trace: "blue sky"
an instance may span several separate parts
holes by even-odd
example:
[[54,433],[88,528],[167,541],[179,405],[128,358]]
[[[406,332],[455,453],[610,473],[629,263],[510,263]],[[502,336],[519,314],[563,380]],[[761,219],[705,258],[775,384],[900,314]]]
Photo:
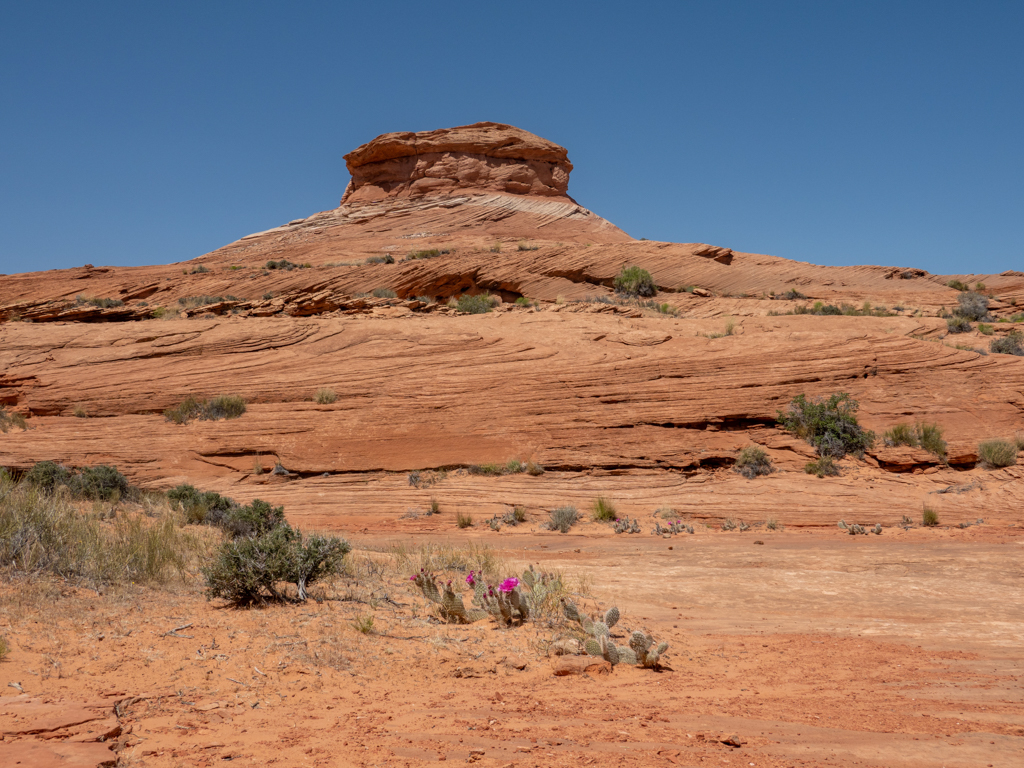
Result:
[[0,273],[82,265],[163,263],[191,259],[244,235],[336,206],[348,179],[342,155],[384,131],[433,129],[485,120],[511,123],[566,146],[575,165],[569,193],[637,238],[705,242],[823,264],[894,264],[950,273],[1024,270],[1024,3],[1016,2],[531,2],[202,2],[0,2]]

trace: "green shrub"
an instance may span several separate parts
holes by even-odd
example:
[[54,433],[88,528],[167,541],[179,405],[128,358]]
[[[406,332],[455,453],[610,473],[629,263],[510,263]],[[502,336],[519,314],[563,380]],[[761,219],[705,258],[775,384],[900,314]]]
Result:
[[961,293],[958,297],[958,308],[955,313],[969,320],[978,321],[985,320],[988,316],[988,310],[989,302],[987,298],[978,293],[971,291],[967,291]]
[[567,533],[576,522],[578,522],[579,516],[577,509],[573,506],[563,506],[550,511],[549,514],[550,519],[546,526],[549,530],[557,530],[563,533]]
[[386,254],[382,256],[370,256],[365,261],[366,264],[394,264],[396,259],[390,254]]
[[605,522],[614,521],[617,517],[617,512],[613,503],[604,497],[599,497],[594,500],[592,513],[594,521]]
[[389,288],[379,287],[372,290],[372,295],[377,298],[397,298],[397,293]]
[[944,461],[946,457],[947,445],[943,437],[943,429],[934,423],[917,422],[916,429],[918,439],[922,448],[934,454]]
[[354,629],[364,635],[369,635],[373,633],[374,623],[374,617],[371,615],[364,615],[366,616],[357,617],[352,623]]
[[51,461],[43,461],[36,464],[26,473],[25,480],[31,485],[45,491],[53,491],[57,486],[68,485],[70,480],[74,473],[70,469]]
[[415,296],[415,300],[429,305],[437,302],[436,297],[424,295]]
[[331,388],[319,388],[315,394],[315,402],[322,405],[325,404],[333,404],[336,400],[336,393]]
[[837,464],[832,456],[822,456],[814,461],[807,463],[804,468],[805,473],[813,474],[820,478],[840,475],[839,465]]
[[657,289],[649,272],[638,266],[632,266],[628,268],[624,267],[616,277],[613,284],[615,292],[632,297],[651,297],[656,294]]
[[211,491],[203,492],[188,484],[181,484],[167,493],[168,498],[174,508],[179,509],[184,515],[186,523],[193,524],[205,524],[223,527],[228,516],[237,506],[233,500]]
[[290,271],[294,269],[299,269],[308,268],[312,265],[306,264],[296,264],[284,259],[280,260],[271,260],[266,262],[265,269],[272,270],[281,270]]
[[1009,441],[997,439],[981,442],[978,447],[979,458],[983,464],[991,468],[1007,467],[1016,464],[1017,446]]
[[922,514],[922,525],[926,527],[934,527],[939,525],[939,520],[937,512],[933,509],[927,506],[924,506]]
[[969,285],[961,281],[957,280],[950,280],[946,285],[958,291],[970,291]]
[[1014,331],[1001,338],[993,340],[990,344],[990,352],[997,353],[1024,356],[1024,335],[1019,331]]
[[808,400],[802,393],[791,401],[786,412],[778,411],[778,420],[783,428],[796,434],[815,446],[822,457],[843,458],[848,452],[859,456],[874,443],[874,433],[861,427],[855,418],[859,403],[846,393],[835,393],[827,399],[815,398]]
[[735,470],[748,479],[752,479],[758,476],[771,474],[774,470],[769,454],[761,447],[755,445],[746,447],[741,450],[734,466]]
[[531,302],[527,297],[523,296],[519,296],[514,303],[517,306],[527,307],[531,306]]
[[970,332],[972,328],[969,321],[965,318],[959,315],[953,315],[946,319],[947,325],[947,331],[951,334],[956,334]]
[[492,308],[500,304],[500,298],[485,293],[477,295],[463,294],[459,296],[456,302],[456,308],[461,312],[476,314],[490,312]]
[[460,510],[456,515],[456,524],[459,529],[464,529],[473,526],[473,519],[471,515]]
[[28,484],[43,491],[51,492],[60,486],[66,487],[73,497],[97,500],[115,500],[127,496],[132,489],[126,477],[113,466],[103,465],[82,468],[76,471],[50,461],[36,463],[26,474],[25,479]]
[[209,273],[210,271],[206,266],[202,265],[198,265],[191,270],[189,274],[198,274]]
[[307,588],[316,581],[340,571],[344,556],[352,549],[345,540],[315,534],[306,538],[297,530],[284,523],[261,534],[227,541],[221,547],[213,563],[204,569],[208,597],[225,599],[236,605],[244,605],[280,599],[284,596],[278,590],[278,583],[285,582],[296,584],[299,600],[307,599]]
[[27,423],[25,418],[21,414],[15,413],[8,413],[4,407],[0,406],[0,432],[5,433],[13,426],[19,427],[23,430],[27,430]]
[[785,300],[796,300],[807,299],[807,296],[798,291],[794,289],[791,289],[776,297]]
[[276,507],[265,501],[255,498],[251,504],[233,508],[226,514],[222,523],[223,529],[234,538],[245,538],[260,537],[281,526],[286,525],[283,506]]
[[903,445],[915,447],[919,445],[919,440],[913,425],[902,423],[894,426],[888,430],[883,435],[883,441],[886,446],[893,447]]
[[214,420],[238,418],[246,412],[246,402],[238,395],[222,395],[209,400],[199,400],[190,396],[178,406],[164,411],[164,415],[167,420],[179,424],[184,424],[194,420]]
[[987,335],[989,336],[993,335],[994,331],[993,327],[984,323],[979,323],[977,327],[978,332],[983,335]]

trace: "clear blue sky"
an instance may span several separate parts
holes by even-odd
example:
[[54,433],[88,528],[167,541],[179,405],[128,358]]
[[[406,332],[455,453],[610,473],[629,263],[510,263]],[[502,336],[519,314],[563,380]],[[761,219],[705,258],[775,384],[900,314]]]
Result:
[[0,2],[0,273],[80,265],[165,263],[193,258],[244,235],[336,206],[348,179],[342,154],[386,131],[431,129],[487,120],[511,123],[566,146],[575,165],[569,193],[637,238],[710,243],[825,264],[898,264],[951,274],[1024,268],[1024,2],[729,2],[386,2],[57,2]]

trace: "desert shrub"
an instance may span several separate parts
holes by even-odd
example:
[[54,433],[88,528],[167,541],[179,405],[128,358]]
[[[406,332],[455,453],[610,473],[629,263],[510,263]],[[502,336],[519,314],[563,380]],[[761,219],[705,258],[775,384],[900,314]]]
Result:
[[501,303],[499,298],[486,293],[477,295],[463,294],[459,296],[456,302],[456,307],[459,311],[472,314],[477,314],[490,312],[492,308]]
[[918,422],[916,425],[916,431],[921,447],[926,450],[945,460],[947,448],[947,444],[943,437],[943,429],[934,423]]
[[993,340],[990,344],[990,352],[997,353],[1024,356],[1024,335],[1019,331],[1014,331],[1009,334],[1001,338]]
[[537,476],[545,474],[545,469],[540,465],[532,461],[528,461],[525,466],[525,472],[532,476]]
[[1017,448],[1015,444],[1009,441],[997,439],[981,442],[978,447],[979,458],[983,464],[991,468],[1005,467],[1014,465],[1016,461]]
[[993,335],[994,331],[993,327],[984,323],[978,323],[977,329],[982,335],[986,335],[990,336]]
[[752,479],[758,476],[771,474],[774,470],[768,453],[761,446],[747,446],[741,450],[733,469],[748,479]]
[[77,418],[88,418],[88,413],[84,406],[80,404],[76,404],[72,410],[72,415]]
[[961,292],[958,298],[958,307],[955,313],[969,320],[978,321],[985,320],[988,316],[988,310],[989,302],[986,297],[978,293],[971,291]]
[[109,465],[97,465],[97,466],[81,468],[71,481],[69,485],[73,493],[78,496],[95,500],[108,500],[120,498],[126,495],[131,487],[127,478],[114,467]]
[[290,271],[297,268],[299,269],[308,268],[312,265],[306,264],[296,264],[284,259],[280,260],[271,260],[266,262],[265,269],[272,270],[281,270]]
[[424,295],[415,296],[415,300],[421,302],[425,304],[431,304],[436,303],[436,297]]
[[530,245],[525,241],[520,241],[517,246],[517,250],[522,252],[527,251],[534,251],[539,250],[539,246],[535,245]]
[[430,502],[427,513],[429,515],[433,515],[440,514],[441,512],[439,501],[435,497],[431,497]]
[[840,475],[840,470],[838,465],[832,456],[822,456],[814,461],[807,463],[804,468],[805,473],[813,474],[820,478]]
[[517,306],[527,307],[531,306],[531,302],[527,297],[523,296],[519,296],[514,303]]
[[209,273],[210,271],[206,266],[202,265],[198,265],[191,270],[189,274],[198,274]]
[[110,298],[104,298],[76,296],[76,304],[80,305],[85,304],[89,304],[102,309],[121,307],[125,304],[122,300]]
[[163,581],[175,574],[181,575],[199,545],[196,539],[184,533],[170,513],[154,521],[140,515],[122,515],[109,523],[102,523],[97,515],[82,514],[65,494],[56,494],[27,482],[14,487],[6,480],[6,488],[0,491],[0,568],[23,574],[49,573],[69,580],[90,583],[146,583]]
[[460,510],[456,515],[456,524],[459,529],[464,529],[473,526],[473,519],[471,515]]
[[594,500],[592,510],[592,516],[595,521],[604,522],[614,521],[617,516],[617,512],[613,503],[605,497],[599,497]]
[[317,390],[315,394],[315,402],[319,404],[333,404],[336,400],[336,393],[332,389],[324,387]]
[[237,418],[246,412],[246,402],[238,395],[222,395],[209,400],[199,400],[191,396],[177,406],[164,411],[164,415],[167,420],[179,424],[184,424],[194,420],[213,420]]
[[953,315],[946,319],[947,325],[947,331],[951,334],[956,334],[970,332],[972,328],[969,321],[964,317],[960,315]]
[[190,524],[206,524],[218,526],[223,526],[228,515],[237,505],[233,500],[211,491],[203,492],[189,484],[182,484],[167,492],[167,496],[173,508],[180,510],[184,515],[186,522]]
[[377,298],[397,298],[397,293],[391,289],[382,287],[379,287],[372,290],[372,295]]
[[369,635],[373,633],[374,623],[374,617],[371,615],[364,615],[353,620],[352,625],[355,630],[365,635]]
[[318,580],[340,571],[344,557],[352,549],[346,540],[314,534],[305,538],[300,531],[283,523],[261,534],[226,541],[221,547],[212,563],[204,569],[208,597],[226,599],[238,606],[280,599],[284,596],[277,590],[280,582],[296,584],[299,600],[306,600],[308,586]]
[[957,280],[950,280],[947,284],[947,286],[955,290],[962,291],[969,291],[970,289],[969,285],[961,281]]
[[52,491],[58,486],[67,485],[73,475],[73,471],[52,461],[43,461],[36,464],[26,473],[25,480],[31,485],[45,491]]
[[637,266],[624,267],[616,277],[613,284],[615,292],[632,297],[651,297],[656,294],[657,289],[649,272]]
[[466,469],[471,475],[497,476],[530,472],[530,474],[543,474],[543,469],[538,473],[535,471],[531,472],[531,467],[537,467],[531,462],[525,463],[515,457],[509,460],[504,464],[491,463],[480,465],[471,465]]
[[937,512],[933,509],[927,506],[924,506],[922,514],[922,525],[926,527],[934,527],[939,525],[939,520]]
[[13,426],[19,427],[23,430],[27,430],[27,423],[25,418],[21,414],[15,413],[9,413],[4,407],[0,406],[0,432],[5,433]]
[[5,637],[0,636],[0,662],[7,656],[10,651],[10,647]]
[[284,506],[275,507],[266,501],[255,498],[251,504],[232,508],[224,517],[221,526],[229,535],[235,538],[247,538],[260,537],[285,524]]
[[549,514],[550,519],[546,526],[549,530],[557,530],[563,533],[567,533],[576,522],[578,522],[579,516],[577,509],[573,506],[563,506],[550,511]]
[[777,297],[786,300],[796,300],[805,299],[808,297],[795,289],[791,289]]
[[885,445],[891,447],[903,445],[915,447],[919,445],[919,440],[916,431],[913,426],[909,424],[902,423],[894,426],[888,430],[883,434],[883,441]]
[[394,264],[396,259],[390,254],[386,254],[382,256],[370,256],[365,261],[366,264]]
[[490,252],[495,253],[500,253],[502,248],[501,242],[497,242],[489,248]]
[[428,259],[437,257],[448,252],[436,249],[428,249],[411,252],[406,256],[406,260]]
[[1024,431],[1019,431],[1015,433],[1014,439],[1014,443],[1018,451],[1024,450]]
[[848,452],[860,456],[874,441],[874,433],[861,427],[855,418],[859,403],[846,393],[836,393],[826,399],[816,398],[809,400],[802,393],[791,401],[786,412],[778,411],[778,420],[783,428],[796,434],[815,446],[822,457],[843,458]]

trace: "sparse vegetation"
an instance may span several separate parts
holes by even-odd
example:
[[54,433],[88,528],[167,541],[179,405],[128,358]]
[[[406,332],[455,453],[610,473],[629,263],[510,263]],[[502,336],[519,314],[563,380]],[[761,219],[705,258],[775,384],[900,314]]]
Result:
[[317,388],[314,398],[316,403],[321,405],[328,404],[332,404],[336,401],[337,396],[334,390],[326,387]]
[[934,527],[939,525],[939,518],[936,510],[924,505],[922,515],[922,525],[925,527]]
[[211,491],[203,492],[189,484],[180,484],[166,494],[172,507],[182,512],[187,524],[203,524],[223,527],[229,513],[233,511],[237,505],[233,500]]
[[77,404],[73,407],[72,412],[73,416],[77,418],[87,418],[88,414],[85,408],[82,404]]
[[759,476],[771,474],[774,470],[771,460],[767,452],[762,447],[754,445],[742,448],[733,469],[748,479],[753,479]]
[[310,264],[296,264],[285,259],[279,260],[271,260],[266,262],[265,269],[270,270],[280,270],[291,271],[294,269],[300,269],[311,268]]
[[353,622],[353,628],[358,632],[365,635],[373,634],[374,624],[374,617],[371,615],[365,615],[356,618]]
[[623,267],[614,280],[613,286],[616,293],[632,297],[651,297],[656,294],[657,289],[649,272],[639,266]]
[[951,288],[958,291],[969,291],[970,289],[969,285],[961,281],[957,280],[949,280],[946,285]]
[[200,307],[229,302],[238,302],[242,300],[237,297],[229,294],[225,296],[199,296],[179,297],[178,303],[182,309],[194,309]]
[[517,246],[517,250],[522,252],[525,251],[534,251],[539,250],[539,246],[535,245],[530,245],[525,240],[519,242]]
[[794,289],[791,289],[777,296],[776,298],[787,300],[803,300],[807,299],[807,296],[798,291]]
[[201,274],[210,272],[209,268],[201,264],[195,267],[191,270],[189,274]]
[[995,439],[981,442],[978,447],[978,453],[980,461],[989,468],[998,468],[1010,466],[1016,464],[1017,445],[1007,440]]
[[496,242],[489,248],[490,252],[495,253],[500,253],[502,249],[502,245],[501,242]]
[[836,476],[840,476],[840,470],[838,465],[832,456],[822,456],[818,459],[807,463],[804,468],[805,473],[809,474],[813,474],[820,478]]
[[76,297],[76,305],[89,304],[102,309],[115,308],[124,306],[124,302],[118,299],[106,298],[86,297],[80,295]]
[[983,323],[979,323],[977,327],[978,332],[984,335],[989,336],[993,335],[994,331],[993,326]]
[[379,298],[397,298],[397,293],[389,288],[380,287],[373,289],[372,296]]
[[77,471],[51,461],[44,461],[36,464],[27,472],[24,479],[27,484],[46,492],[55,492],[60,487],[65,487],[72,497],[90,499],[100,501],[116,501],[127,496],[136,490],[129,483],[126,477],[111,465],[99,465],[81,468]]
[[435,258],[448,253],[448,250],[442,250],[435,248],[433,249],[428,249],[415,251],[411,252],[406,255],[406,260],[414,260]]
[[972,327],[969,321],[961,315],[953,315],[946,318],[947,330],[950,334],[966,333],[971,331]]
[[11,427],[18,427],[23,430],[27,430],[27,420],[19,413],[8,412],[5,407],[0,406],[0,433],[7,433]]
[[578,521],[579,517],[578,510],[573,506],[563,506],[552,510],[548,513],[550,518],[546,526],[549,530],[557,530],[563,533],[567,533]]
[[461,312],[472,314],[478,314],[490,312],[496,306],[500,305],[501,301],[499,297],[491,295],[487,293],[477,295],[465,294],[460,295],[456,301],[456,308]]
[[473,517],[468,513],[459,510],[456,515],[456,524],[459,529],[463,529],[474,526]]
[[903,445],[913,447],[921,447],[944,460],[946,455],[946,443],[943,437],[943,429],[934,423],[919,422],[914,425],[902,423],[895,425],[883,434],[883,442],[886,446],[893,447]]
[[615,507],[611,501],[604,497],[597,497],[593,503],[592,514],[594,521],[605,522],[614,521],[618,515]]
[[193,420],[214,420],[238,418],[246,412],[246,403],[239,395],[222,395],[208,400],[199,400],[193,397],[189,397],[179,405],[164,411],[164,415],[167,420],[179,424],[185,424]]
[[371,256],[365,259],[365,264],[394,264],[396,259],[390,254],[385,254],[380,256]]
[[5,637],[0,636],[0,661],[3,661],[10,652],[10,647]]
[[994,353],[1007,354],[1018,356],[1024,356],[1024,334],[1016,330],[999,339],[994,339],[990,344],[990,351]]
[[778,411],[778,420],[783,428],[796,434],[815,446],[822,457],[843,458],[848,452],[859,456],[874,443],[874,433],[861,427],[855,418],[859,403],[846,393],[836,393],[826,399],[818,398],[807,399],[804,394],[800,394],[791,401],[786,412]]
[[989,300],[984,296],[973,291],[961,292],[958,298],[958,308],[954,313],[969,320],[978,321],[986,320],[988,317],[988,312]]

